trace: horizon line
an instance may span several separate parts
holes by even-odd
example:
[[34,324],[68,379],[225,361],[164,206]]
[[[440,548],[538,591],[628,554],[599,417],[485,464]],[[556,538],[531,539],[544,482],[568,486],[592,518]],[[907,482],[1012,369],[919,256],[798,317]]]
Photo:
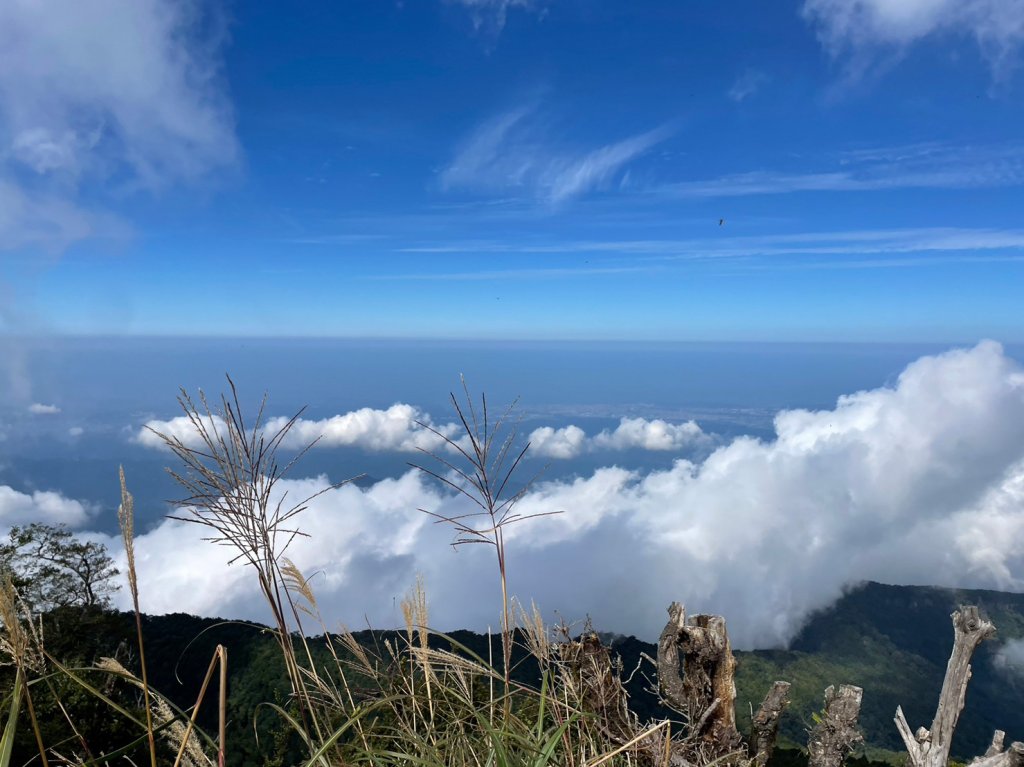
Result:
[[993,340],[1004,345],[1015,346],[1024,345],[1024,338],[997,338],[991,333],[965,338],[937,340],[913,338],[892,339],[850,338],[786,338],[770,339],[743,337],[724,338],[576,337],[569,336],[551,337],[507,336],[450,336],[306,334],[194,333],[86,333],[64,332],[42,333],[0,333],[0,341],[94,340],[215,341],[305,341],[391,343],[443,343],[556,344],[605,343],[620,345],[632,344],[695,345],[847,345],[895,346],[906,345],[931,346],[952,346],[975,345],[984,340]]

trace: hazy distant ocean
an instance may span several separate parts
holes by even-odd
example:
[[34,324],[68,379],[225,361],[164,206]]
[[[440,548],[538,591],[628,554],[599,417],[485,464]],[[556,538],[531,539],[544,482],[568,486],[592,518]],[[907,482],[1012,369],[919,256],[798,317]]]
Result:
[[[323,418],[362,407],[383,408],[400,401],[422,408],[439,421],[450,420],[449,394],[464,373],[473,392],[484,391],[497,408],[518,396],[524,432],[545,424],[556,427],[572,423],[597,429],[615,425],[623,415],[680,421],[693,418],[707,431],[726,437],[744,433],[770,439],[773,413],[782,408],[831,408],[839,395],[893,383],[908,362],[954,345],[427,341],[274,339],[64,338],[40,340],[2,340],[0,419],[0,483],[21,490],[57,490],[69,497],[92,502],[103,509],[95,527],[114,530],[118,464],[124,464],[139,503],[142,528],[167,511],[163,501],[176,495],[162,468],[168,456],[136,445],[131,439],[146,420],[180,415],[175,399],[179,386],[216,395],[225,388],[225,373],[231,373],[249,408],[268,392],[268,415],[289,415],[306,405],[308,418]],[[325,473],[336,480],[364,472],[376,479],[404,472],[409,455],[377,454],[349,448],[319,450],[309,456],[299,475]],[[640,468],[667,466],[675,456],[636,452],[616,455],[617,464]],[[609,460],[598,454],[553,466],[548,476],[581,473]],[[28,413],[30,403],[55,405],[61,412],[43,416]],[[1007,354],[1024,360],[1024,346],[1006,346]]]

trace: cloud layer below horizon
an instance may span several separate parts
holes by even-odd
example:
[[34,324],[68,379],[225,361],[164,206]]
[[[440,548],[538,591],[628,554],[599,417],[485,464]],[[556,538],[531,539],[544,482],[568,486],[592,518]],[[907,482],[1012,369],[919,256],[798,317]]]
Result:
[[[842,396],[831,411],[779,411],[773,441],[741,436],[718,448],[700,463],[678,459],[671,468],[643,473],[609,465],[584,476],[540,483],[520,502],[520,513],[565,512],[508,529],[509,567],[512,591],[572,620],[590,615],[599,627],[651,637],[659,630],[668,601],[683,600],[690,609],[725,614],[738,647],[778,645],[789,640],[809,613],[834,601],[848,585],[862,580],[1015,589],[1024,588],[1024,371],[992,341],[917,360],[904,370],[895,385]],[[497,622],[497,589],[491,551],[482,546],[450,550],[450,532],[417,509],[453,515],[469,510],[466,504],[413,471],[363,488],[350,485],[327,491],[311,502],[300,523],[310,537],[295,541],[289,556],[311,577],[327,620],[386,627],[401,623],[396,602],[421,572],[427,580],[435,626],[483,628]],[[265,618],[251,576],[241,565],[227,567],[228,552],[200,541],[203,531],[186,523],[167,521],[139,537],[137,547],[144,609],[155,612],[184,611],[229,617]],[[284,481],[289,500],[305,497],[328,487],[326,476]]]

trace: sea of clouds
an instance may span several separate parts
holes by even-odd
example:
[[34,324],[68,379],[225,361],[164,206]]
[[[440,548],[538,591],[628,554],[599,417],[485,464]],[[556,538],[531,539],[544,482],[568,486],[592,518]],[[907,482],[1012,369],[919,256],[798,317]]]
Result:
[[[506,537],[511,590],[527,604],[534,599],[546,614],[573,620],[590,616],[599,628],[654,638],[671,600],[725,615],[738,648],[784,644],[813,610],[829,605],[849,586],[863,580],[1016,590],[1024,589],[1024,369],[992,341],[923,358],[908,365],[893,385],[841,396],[832,410],[780,410],[771,441],[742,436],[720,444],[702,460],[677,459],[667,470],[636,471],[609,464],[588,474],[542,482],[532,487],[516,509],[523,514],[563,512],[511,526]],[[287,555],[311,578],[327,622],[390,627],[401,623],[398,603],[420,573],[426,579],[435,627],[481,629],[498,624],[499,594],[493,550],[483,546],[451,548],[452,532],[423,511],[452,516],[469,511],[468,502],[416,470],[366,486],[347,485],[319,494],[299,519],[306,537],[295,540]],[[153,613],[184,612],[227,617],[267,618],[253,576],[241,562],[228,566],[233,552],[202,540],[208,532],[196,525],[168,519],[138,537],[136,545],[143,610]],[[323,443],[396,451],[437,448],[457,430],[408,405],[364,410],[298,425],[296,440],[326,434]],[[597,440],[607,449],[680,450],[705,436],[696,425],[624,420],[617,428],[592,435],[542,428],[531,435],[549,457],[584,449]],[[90,509],[55,493],[23,494],[5,487],[0,494],[0,526],[22,523],[36,514],[47,521],[64,521],[120,553],[120,541],[88,532]],[[326,476],[295,477],[278,486],[293,501],[318,493],[331,485]],[[177,420],[149,422],[148,426],[191,440],[190,426]],[[136,436],[142,450],[160,445],[144,427]],[[573,439],[552,442],[559,432]]]

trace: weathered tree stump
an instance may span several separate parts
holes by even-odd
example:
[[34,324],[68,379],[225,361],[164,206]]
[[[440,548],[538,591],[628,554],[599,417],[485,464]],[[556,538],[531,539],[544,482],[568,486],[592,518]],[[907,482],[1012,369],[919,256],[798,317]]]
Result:
[[775,746],[781,715],[789,703],[790,683],[783,681],[776,681],[759,708],[752,721],[752,730],[751,745],[754,751],[753,762],[754,767],[765,767],[770,759]]
[[993,750],[995,743],[995,737],[993,744],[983,757],[976,758],[970,762],[970,767],[1024,767],[1024,743],[1018,742],[1013,742],[1005,752],[1002,748],[1002,738],[1005,734],[1001,731],[996,731],[1000,735],[997,750]]
[[686,717],[691,737],[701,740],[701,750],[711,759],[736,751],[742,746],[742,739],[735,725],[735,692],[734,678],[736,663],[732,653],[724,619],[719,616],[695,615],[686,620],[681,604],[673,603],[669,609],[669,620],[658,641],[658,673],[659,689],[664,700],[669,706]]
[[[557,659],[565,682],[579,699],[580,704],[612,741],[629,747],[639,764],[676,767],[700,767],[711,764],[738,767],[766,767],[775,746],[781,716],[789,702],[790,683],[777,680],[753,717],[751,740],[746,745],[736,728],[734,675],[736,666],[723,617],[697,614],[687,620],[682,604],[673,602],[669,608],[669,620],[658,641],[657,673],[658,689],[663,702],[686,719],[683,729],[651,728],[633,715],[617,668],[597,635],[588,631],[578,640],[558,644]],[[811,767],[841,767],[853,744],[861,739],[856,727],[862,693],[860,688],[843,685],[837,694],[832,686],[826,690],[825,716],[810,739]],[[1019,767],[1023,764],[999,764],[984,767]]]
[[562,672],[571,675],[571,686],[578,691],[581,705],[585,711],[594,715],[599,725],[612,740],[621,744],[632,740],[642,729],[639,721],[629,708],[628,695],[614,666],[609,650],[604,646],[596,633],[588,631],[579,640],[558,645]]
[[862,688],[850,685],[840,685],[838,693],[833,685],[825,689],[825,704],[822,716],[810,733],[808,743],[809,767],[841,767],[855,746],[864,740],[857,726],[863,694]]

